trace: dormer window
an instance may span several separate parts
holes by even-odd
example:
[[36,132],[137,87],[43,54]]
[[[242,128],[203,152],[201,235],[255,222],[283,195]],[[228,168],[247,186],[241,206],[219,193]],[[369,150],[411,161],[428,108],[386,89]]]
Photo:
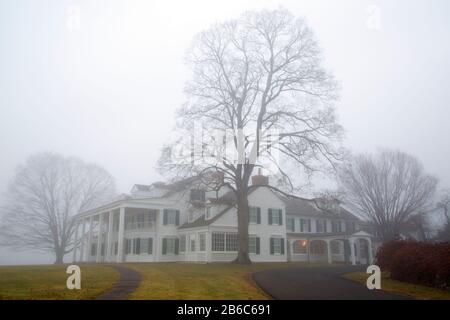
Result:
[[200,190],[192,189],[190,192],[190,201],[193,202],[204,202],[205,200],[205,192],[204,190]]
[[205,209],[205,219],[207,220],[211,218],[212,216],[212,207],[208,206]]

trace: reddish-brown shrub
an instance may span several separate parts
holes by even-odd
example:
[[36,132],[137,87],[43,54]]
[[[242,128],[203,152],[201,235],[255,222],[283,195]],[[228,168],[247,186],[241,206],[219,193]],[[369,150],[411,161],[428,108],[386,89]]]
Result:
[[391,268],[391,264],[393,260],[393,257],[396,252],[400,251],[402,247],[406,245],[407,243],[406,241],[396,240],[385,243],[378,250],[376,257],[376,261],[378,266],[384,271],[390,270]]
[[450,287],[450,243],[444,243],[436,244],[420,242],[406,241],[392,241],[382,246],[377,255],[377,261],[383,270],[390,270],[392,278],[397,280],[437,287],[441,287],[445,288]]

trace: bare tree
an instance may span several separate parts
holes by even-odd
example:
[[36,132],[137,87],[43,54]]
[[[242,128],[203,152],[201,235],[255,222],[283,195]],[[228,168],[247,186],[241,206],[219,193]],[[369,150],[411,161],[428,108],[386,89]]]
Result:
[[444,218],[444,223],[443,227],[439,230],[437,237],[438,240],[443,241],[450,241],[450,189],[442,190],[442,194],[438,203],[437,204],[437,209],[442,211]]
[[423,167],[417,159],[405,153],[398,151],[384,150],[375,155],[359,155],[351,158],[346,164],[341,167],[339,174],[339,180],[348,204],[352,206],[360,216],[373,224],[383,241],[388,241],[396,237],[408,226],[423,220],[423,213],[429,211],[431,201],[437,187],[437,179],[431,175],[425,174]]
[[6,246],[19,249],[29,249],[55,253],[55,263],[63,263],[64,255],[73,250],[75,223],[73,216],[110,198],[114,195],[114,180],[104,169],[96,165],[85,163],[77,158],[67,158],[51,153],[39,153],[28,158],[26,164],[18,167],[9,187],[6,197],[6,204],[1,208],[2,214],[2,221],[0,233],[0,244]]
[[[237,201],[239,246],[237,263],[249,264],[248,243],[249,208],[248,203],[249,180],[255,168],[273,169],[277,174],[278,182],[291,190],[299,185],[295,179],[305,172],[308,178],[313,172],[326,169],[340,158],[340,150],[334,146],[340,142],[342,129],[335,120],[334,102],[337,97],[335,80],[323,69],[320,50],[312,32],[303,20],[295,17],[285,10],[265,11],[245,13],[241,18],[216,25],[198,35],[194,40],[188,59],[193,67],[193,75],[186,88],[188,101],[179,113],[179,127],[188,130],[194,137],[188,147],[189,151],[180,157],[178,151],[179,141],[169,144],[163,151],[160,163],[162,171],[174,170],[179,175],[189,175],[213,172],[214,177],[222,177],[217,187],[227,185],[235,192]],[[206,161],[205,155],[215,154]],[[200,128],[204,133],[198,139]]]

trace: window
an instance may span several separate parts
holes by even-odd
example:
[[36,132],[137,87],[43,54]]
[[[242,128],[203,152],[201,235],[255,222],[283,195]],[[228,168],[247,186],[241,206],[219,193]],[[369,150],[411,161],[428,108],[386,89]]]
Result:
[[331,241],[330,246],[331,244],[331,253],[334,254],[341,254],[341,247],[339,242],[337,241]]
[[205,191],[203,190],[198,190],[192,189],[190,192],[190,201],[197,202],[204,202],[205,200]]
[[273,237],[275,238],[270,238],[270,251],[271,255],[284,255],[284,240],[283,238]]
[[298,241],[294,241],[292,245],[292,252],[295,254],[307,254],[307,240],[296,240]]
[[249,239],[249,253],[252,254],[260,254],[260,238],[256,236],[250,236]]
[[226,251],[229,252],[237,252],[238,250],[238,234],[236,233],[227,233],[226,236]]
[[152,254],[153,250],[153,239],[151,238],[146,238],[148,239],[141,238],[140,241],[140,253],[143,253]]
[[293,218],[287,218],[286,221],[287,226],[287,230],[291,232],[295,232],[295,219]]
[[129,254],[131,253],[132,245],[132,239],[126,239],[125,242],[125,254]]
[[260,207],[250,207],[249,210],[249,219],[250,223],[256,224],[260,224],[261,222],[261,211]]
[[310,250],[311,254],[323,255],[324,254],[327,252],[327,245],[325,241],[319,240],[315,240],[317,241],[311,241],[310,244]]
[[101,243],[101,255],[104,256],[105,254],[105,243]]
[[212,251],[221,252],[225,251],[225,234],[223,233],[212,233]]
[[268,212],[268,217],[269,225],[282,225],[282,210],[280,209],[269,209]]
[[165,255],[174,254],[178,254],[179,244],[179,239],[177,238],[163,238],[162,247],[162,254]]
[[139,255],[141,252],[141,240],[140,238],[137,238],[133,239],[133,254],[135,254]]
[[332,226],[332,232],[337,233],[342,232],[341,221],[337,220],[334,220],[331,222]]
[[238,250],[238,234],[236,233],[212,233],[212,251],[217,252],[237,252]]
[[179,224],[179,218],[180,214],[179,210],[169,209],[164,209],[163,214],[163,224],[166,225],[174,225],[178,226]]
[[300,219],[300,228],[301,232],[311,232],[311,220],[309,219]]
[[356,225],[354,221],[347,221],[346,224],[346,230],[349,232],[355,232],[356,230]]
[[180,238],[180,252],[185,252],[186,250],[186,235],[182,235]]
[[136,222],[136,224],[138,229],[141,229],[145,227],[145,213],[138,213],[136,217],[137,224]]
[[204,233],[199,233],[199,251],[203,252],[206,251],[206,234]]
[[317,221],[316,219],[316,232],[319,233],[326,233],[326,220],[322,219],[318,219]]

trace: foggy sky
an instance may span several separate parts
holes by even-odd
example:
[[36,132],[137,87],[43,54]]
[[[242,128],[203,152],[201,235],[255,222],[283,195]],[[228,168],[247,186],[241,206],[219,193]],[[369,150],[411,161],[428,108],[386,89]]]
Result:
[[[296,15],[305,17],[314,31],[323,50],[326,65],[340,82],[342,89],[338,109],[339,118],[346,131],[345,146],[356,152],[373,152],[379,147],[399,148],[418,157],[428,172],[440,177],[441,187],[450,187],[450,112],[449,107],[450,41],[449,2],[445,0],[372,0],[244,1],[196,1],[78,0],[66,1],[0,0],[0,192],[4,192],[16,166],[24,161],[29,154],[45,150],[76,156],[104,167],[115,177],[120,192],[128,192],[134,183],[149,183],[160,179],[154,168],[160,149],[174,126],[174,112],[183,102],[183,87],[187,77],[184,55],[194,35],[216,21],[239,17],[245,10],[284,7]],[[0,264],[53,262],[49,256],[38,254],[20,254],[0,249]],[[374,8],[380,8],[380,29],[374,21]],[[80,26],[72,21],[78,9],[80,13]]]

